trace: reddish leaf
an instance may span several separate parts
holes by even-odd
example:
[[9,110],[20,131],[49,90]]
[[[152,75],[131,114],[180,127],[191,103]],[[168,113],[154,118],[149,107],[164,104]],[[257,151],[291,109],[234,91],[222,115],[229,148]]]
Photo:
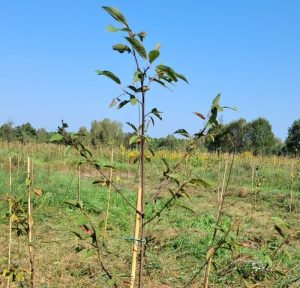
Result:
[[204,120],[206,119],[204,115],[198,112],[194,112],[194,114]]

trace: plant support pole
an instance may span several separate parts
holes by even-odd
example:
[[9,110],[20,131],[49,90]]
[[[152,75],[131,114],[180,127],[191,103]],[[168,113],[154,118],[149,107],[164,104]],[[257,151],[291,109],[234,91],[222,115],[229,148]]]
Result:
[[34,252],[32,240],[32,232],[33,224],[31,208],[31,177],[30,172],[31,174],[30,163],[30,157],[28,157],[27,164],[27,184],[27,198],[28,208],[27,206],[28,212],[28,239],[29,259],[29,264],[30,278],[30,282],[29,286],[30,288],[34,288],[34,273],[35,275],[34,266]]
[[135,284],[136,275],[137,259],[139,247],[139,236],[141,221],[141,215],[138,211],[142,210],[141,209],[141,187],[139,187],[137,195],[136,210],[135,220],[134,239],[133,247],[132,252],[132,258],[131,271],[130,288],[134,288]]
[[[8,270],[10,273],[11,265],[11,255],[12,237],[12,159],[10,155],[9,160],[9,195],[8,199],[9,205],[9,231],[8,250]],[[10,286],[10,279],[8,278],[6,287],[9,288]]]
[[79,163],[77,169],[78,167],[77,175],[78,173],[77,178],[77,201],[80,202],[81,194],[80,196],[81,192],[81,167]]
[[[107,228],[108,222],[109,213],[110,205],[111,191],[112,187],[111,182],[112,184],[113,170],[114,169],[110,168],[109,181],[108,193],[107,206],[105,217],[104,231],[104,235],[106,235]],[[112,166],[114,155],[114,151],[112,147],[111,154],[111,159],[110,161]]]

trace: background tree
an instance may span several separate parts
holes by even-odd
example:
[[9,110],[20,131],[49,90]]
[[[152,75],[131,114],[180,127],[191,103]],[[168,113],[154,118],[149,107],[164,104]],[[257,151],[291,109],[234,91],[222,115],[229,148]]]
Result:
[[153,142],[154,142],[153,148],[157,149],[164,148],[169,150],[173,150],[177,149],[181,146],[182,146],[180,142],[182,142],[181,139],[176,138],[174,135],[168,135],[165,137],[159,138],[154,140]]
[[212,128],[209,132],[212,136],[207,138],[205,144],[209,151],[215,151],[219,150],[223,152],[232,152],[234,151],[239,153],[245,151],[249,148],[250,143],[249,142],[249,127],[245,119],[241,119],[233,121],[225,125],[221,124]]
[[50,135],[49,134],[46,130],[47,129],[41,128],[36,130],[36,139],[37,143],[48,143],[50,139]]
[[124,133],[122,129],[122,125],[121,123],[117,121],[113,121],[108,119],[105,119],[101,121],[96,121],[96,120],[91,123],[91,132],[90,130],[91,138],[91,142],[93,146],[98,146],[96,145],[102,144],[107,145],[113,143],[116,145],[119,145],[123,143],[124,139]]
[[276,137],[275,138],[275,142],[272,148],[271,154],[273,155],[277,155],[278,156],[282,154],[283,153],[284,145],[284,144],[280,138]]
[[288,130],[288,135],[286,140],[285,141],[285,145],[284,150],[287,154],[288,153],[296,155],[300,155],[300,119],[297,120],[296,119]]
[[272,127],[268,120],[264,118],[257,118],[248,124],[249,135],[250,149],[253,153],[254,155],[263,154],[271,154],[276,141],[275,137],[272,131]]
[[14,140],[15,139],[14,132],[13,123],[10,121],[6,122],[8,123],[3,124],[0,128],[0,138],[3,140],[10,142]]
[[80,142],[84,143],[85,145],[91,143],[91,134],[85,126],[83,126],[79,128],[77,134],[78,132]]
[[35,140],[37,135],[36,131],[32,126],[31,124],[27,122],[28,123],[23,124],[20,126],[15,127],[14,132],[15,136],[17,140],[24,144]]

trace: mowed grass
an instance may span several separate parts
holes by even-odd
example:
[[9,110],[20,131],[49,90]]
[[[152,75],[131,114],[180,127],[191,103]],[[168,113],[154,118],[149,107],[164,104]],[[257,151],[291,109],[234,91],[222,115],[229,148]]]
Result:
[[[228,243],[214,255],[210,279],[211,287],[252,287],[256,283],[260,285],[255,287],[300,287],[300,197],[299,160],[273,157],[253,157],[246,153],[242,155],[236,155],[223,213],[219,226],[217,239],[221,239],[229,229],[233,227],[226,239]],[[77,164],[81,158],[71,151],[66,153],[64,148],[54,145],[34,145],[20,146],[14,145],[10,147],[2,146],[0,152],[0,189],[1,201],[0,206],[0,271],[7,266],[8,228],[8,205],[5,198],[9,191],[8,157],[13,156],[13,179],[12,194],[26,206],[26,194],[25,177],[27,155],[33,159],[33,188],[40,188],[44,193],[39,197],[33,195],[34,241],[36,268],[36,287],[112,287],[96,260],[97,256],[87,252],[90,247],[88,241],[82,241],[75,234],[81,232],[83,224],[89,223],[86,216],[68,202],[77,200]],[[206,254],[210,245],[216,221],[218,203],[217,196],[223,176],[226,160],[230,166],[231,156],[202,153],[198,153],[182,165],[177,174],[180,179],[201,178],[212,184],[208,189],[191,187],[187,188],[188,197],[179,198],[176,203],[167,209],[147,227],[146,232],[148,243],[146,250],[145,277],[145,287],[203,287],[203,270],[199,272],[206,260]],[[80,199],[90,220],[100,232],[102,261],[116,279],[119,287],[128,287],[134,219],[134,210],[128,206],[117,192],[112,190],[107,232],[102,235],[108,192],[108,187],[92,184],[99,177],[90,167],[82,166]],[[163,173],[164,165],[159,157],[165,157],[170,165],[180,159],[182,152],[158,151],[156,157],[147,165],[146,198],[146,218],[165,204],[170,195],[166,188],[160,195],[154,205],[153,198]],[[116,148],[114,165],[119,169],[114,172],[113,180],[116,186],[120,187],[122,194],[135,206],[138,165],[129,163],[134,152]],[[23,269],[28,269],[28,256],[26,244],[26,236],[17,237],[14,232],[12,251],[13,264]],[[274,221],[274,217],[280,217],[288,226],[287,232],[290,236],[284,245],[284,240],[274,228]],[[108,164],[110,160],[110,150],[99,149],[93,152],[101,163]],[[0,287],[6,287],[5,279],[0,276]],[[11,287],[23,287],[14,282]],[[195,281],[190,280],[197,274]]]

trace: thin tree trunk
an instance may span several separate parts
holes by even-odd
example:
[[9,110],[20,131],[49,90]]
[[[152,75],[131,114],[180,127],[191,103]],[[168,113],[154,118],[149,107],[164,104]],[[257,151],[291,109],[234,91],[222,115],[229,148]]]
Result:
[[[228,163],[228,159],[226,159],[223,179],[221,191],[219,204],[218,205],[218,209],[216,222],[211,243],[211,245],[214,245],[218,229],[217,228],[219,224],[221,217],[221,215],[227,190],[226,180]],[[206,267],[206,269],[204,279],[205,288],[208,288],[209,282],[209,277],[210,271],[213,255],[208,259],[208,261]],[[233,163],[233,159],[232,161],[230,171],[229,173],[231,173],[232,171]],[[230,182],[228,182],[230,178],[230,174],[229,174],[227,183],[227,184]]]
[[[139,283],[138,287],[143,288],[143,278],[144,262],[145,244],[144,240],[145,236],[144,228],[144,207],[145,185],[145,180],[144,161],[145,157],[144,153],[145,147],[144,148],[145,142],[145,94],[143,91],[142,96],[142,109],[141,122],[142,120],[141,127],[140,152],[140,185],[141,189],[140,204],[140,210],[141,222],[141,227],[140,248],[141,246],[140,252],[140,256],[139,277]],[[141,87],[144,87],[144,83],[142,79],[141,82]]]

